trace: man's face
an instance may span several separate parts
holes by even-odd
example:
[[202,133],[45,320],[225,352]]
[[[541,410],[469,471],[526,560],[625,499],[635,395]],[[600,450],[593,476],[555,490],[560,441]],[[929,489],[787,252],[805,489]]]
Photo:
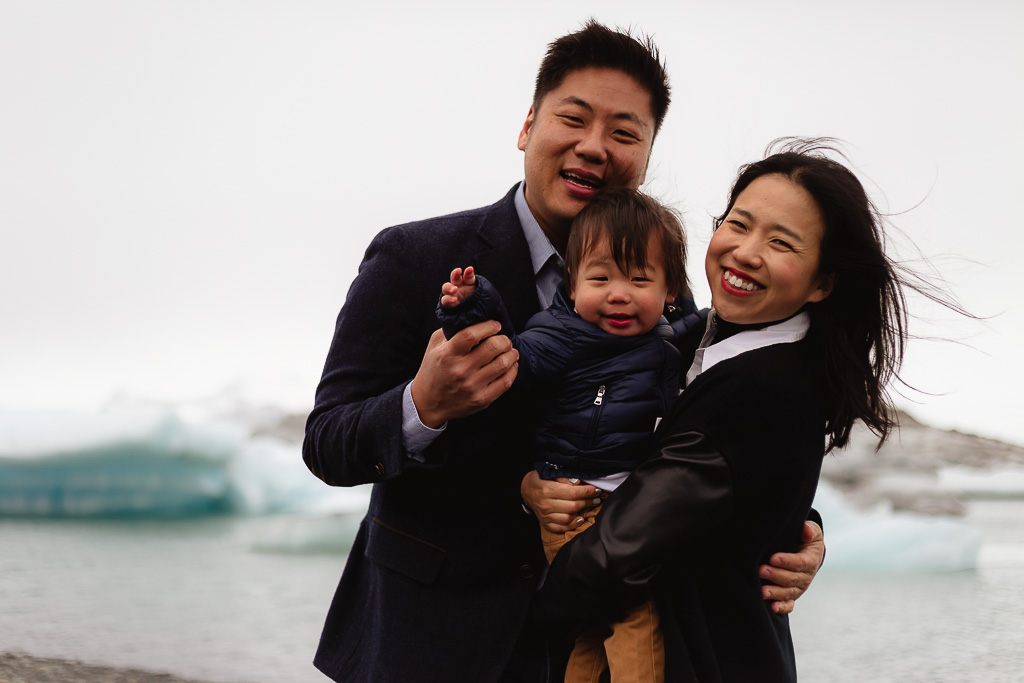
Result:
[[569,73],[560,86],[543,97],[539,105],[531,108],[518,140],[518,147],[525,152],[525,196],[532,213],[557,247],[567,239],[570,223],[576,215],[597,192],[605,188],[627,187],[636,188],[643,182],[654,136],[654,120],[651,110],[649,92],[624,72],[608,68],[587,68]]

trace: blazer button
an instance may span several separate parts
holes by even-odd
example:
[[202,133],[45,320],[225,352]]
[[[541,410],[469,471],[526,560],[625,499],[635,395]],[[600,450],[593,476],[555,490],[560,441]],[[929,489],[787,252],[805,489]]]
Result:
[[520,576],[525,579],[529,579],[535,577],[535,572],[533,567],[529,564],[523,564],[519,569]]
[[379,462],[375,465],[375,470],[377,474],[383,477],[385,474],[385,468],[383,463]]

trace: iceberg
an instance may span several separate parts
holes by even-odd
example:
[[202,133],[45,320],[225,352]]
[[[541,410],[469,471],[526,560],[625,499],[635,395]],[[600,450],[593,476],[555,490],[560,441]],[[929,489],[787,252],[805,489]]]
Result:
[[949,466],[941,469],[938,473],[938,486],[944,490],[967,498],[988,499],[1017,499],[1024,498],[1024,467],[1007,467],[991,470],[982,470],[961,466]]
[[305,554],[347,554],[351,547],[363,517],[363,509],[356,512],[313,515],[285,515],[270,517],[247,534],[247,546],[257,552],[272,554],[294,555]]
[[243,436],[225,424],[193,429],[171,413],[103,413],[97,414],[0,412],[0,514],[10,516],[177,516],[226,512],[230,485],[227,467]]
[[827,550],[823,571],[867,573],[933,573],[961,571],[975,569],[982,543],[982,533],[960,520],[950,517],[938,517],[906,512],[894,512],[890,505],[882,503],[864,511],[854,507],[834,488],[824,481],[819,484],[814,506],[821,514],[825,525]]
[[0,516],[77,517],[177,517],[216,514],[242,514],[253,515],[304,512],[345,512],[365,505],[366,492],[335,490],[323,485],[303,465],[298,444],[267,436],[254,436],[245,423],[213,419],[187,420],[171,409],[132,409],[85,413],[0,411]]

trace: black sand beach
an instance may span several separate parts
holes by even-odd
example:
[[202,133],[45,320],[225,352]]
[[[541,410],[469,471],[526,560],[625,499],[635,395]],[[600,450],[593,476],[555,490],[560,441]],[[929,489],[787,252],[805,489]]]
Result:
[[204,683],[191,679],[185,679],[170,675],[137,670],[90,665],[75,661],[39,658],[26,655],[9,653],[0,655],[0,683]]

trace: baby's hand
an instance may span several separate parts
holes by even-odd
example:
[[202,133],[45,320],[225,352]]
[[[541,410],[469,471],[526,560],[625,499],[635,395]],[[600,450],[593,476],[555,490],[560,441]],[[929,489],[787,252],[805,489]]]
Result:
[[445,283],[442,287],[441,305],[445,307],[455,307],[475,292],[476,280],[473,267],[469,266],[464,269],[460,268],[456,268],[452,271],[450,283]]

